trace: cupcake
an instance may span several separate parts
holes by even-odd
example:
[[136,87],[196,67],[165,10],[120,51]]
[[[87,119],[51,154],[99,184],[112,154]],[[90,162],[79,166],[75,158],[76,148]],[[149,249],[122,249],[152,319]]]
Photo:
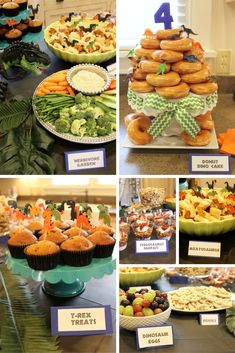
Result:
[[63,242],[60,247],[61,249],[61,254],[63,261],[66,265],[75,266],[86,266],[90,264],[92,260],[94,252],[95,246],[91,241],[82,236],[74,236]]
[[60,249],[58,245],[57,245],[53,242],[47,240],[43,240],[31,245],[27,246],[24,251],[29,267],[36,270],[42,271],[46,271],[54,268],[58,265],[60,257]]
[[20,226],[16,226],[12,228],[11,229],[9,235],[10,238],[18,234],[21,235],[25,235],[25,234],[29,235],[33,235],[32,231],[29,230],[22,225]]
[[87,237],[88,235],[88,233],[84,230],[78,227],[74,226],[75,227],[72,227],[63,232],[66,236],[70,238],[70,237],[77,236],[82,236]]
[[11,30],[5,34],[5,39],[10,43],[16,41],[18,41],[22,39],[22,32],[20,30],[16,29],[13,29]]
[[62,230],[65,230],[69,228],[71,226],[67,223],[59,220],[55,220],[52,224],[52,227],[56,227]]
[[25,256],[24,249],[29,245],[33,244],[37,242],[37,238],[30,232],[26,229],[25,230],[14,235],[8,240],[7,244],[12,257],[20,259],[25,258]]
[[22,19],[21,22],[22,23],[27,25],[28,27],[30,20],[29,18],[25,18],[27,19]]
[[20,23],[16,26],[16,29],[20,30],[22,32],[22,36],[23,35],[27,34],[28,30],[28,26],[26,24]]
[[15,0],[15,1],[19,6],[19,10],[22,11],[27,9],[28,1],[29,0]]
[[29,32],[33,33],[37,33],[41,31],[42,29],[42,21],[39,20],[39,19],[36,19],[29,21],[29,26],[28,28]]
[[157,238],[162,239],[166,239],[170,240],[172,235],[174,231],[174,228],[172,226],[166,225],[165,226],[161,226],[157,228]]
[[43,230],[43,224],[39,221],[35,220],[31,222],[27,225],[27,229],[28,229],[33,232],[34,235],[39,238],[39,237],[41,234],[42,228]]
[[126,249],[127,247],[128,235],[129,234],[124,231],[125,230],[120,229],[119,234],[119,251],[122,251]]
[[19,13],[19,5],[17,3],[13,2],[7,2],[2,5],[2,11],[4,15],[10,17],[17,16]]
[[115,241],[113,237],[102,231],[97,231],[90,235],[89,235],[87,239],[91,241],[92,243],[96,245],[94,255],[94,257],[99,258],[104,258],[109,257],[112,255],[113,249],[115,245]]
[[53,242],[58,245],[59,245],[64,241],[68,239],[68,236],[64,235],[60,229],[55,227],[56,228],[51,229],[48,233],[41,235],[39,238],[40,241],[44,240],[48,240]]
[[111,227],[110,227],[107,225],[98,225],[100,226],[95,226],[97,227],[92,228],[91,233],[92,234],[97,231],[100,231],[105,232],[111,236],[113,236],[115,232],[115,230]]

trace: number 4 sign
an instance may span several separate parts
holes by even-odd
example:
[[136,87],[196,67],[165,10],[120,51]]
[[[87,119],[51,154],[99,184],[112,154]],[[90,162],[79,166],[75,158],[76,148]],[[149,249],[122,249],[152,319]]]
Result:
[[173,17],[171,16],[170,9],[170,3],[164,2],[166,3],[162,3],[162,4],[155,14],[154,17],[155,24],[156,23],[164,23],[164,28],[167,29],[171,29],[172,27],[171,25],[173,21]]

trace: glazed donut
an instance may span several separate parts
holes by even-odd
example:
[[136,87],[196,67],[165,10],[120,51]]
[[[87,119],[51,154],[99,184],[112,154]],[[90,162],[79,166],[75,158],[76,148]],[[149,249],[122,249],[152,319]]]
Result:
[[178,62],[173,64],[172,66],[172,70],[179,73],[180,74],[188,74],[196,72],[202,69],[202,64],[200,61],[192,62],[184,61],[180,61]]
[[176,29],[160,30],[156,32],[157,38],[160,40],[171,40],[179,38],[182,32],[182,29],[178,28]]
[[187,51],[189,51],[192,47],[192,39],[188,38],[181,38],[183,39],[173,40],[162,40],[160,43],[160,45],[161,49],[168,50],[173,50],[182,52]]
[[[153,60],[141,60],[139,66],[140,64],[140,70],[141,68],[142,72],[149,73],[156,73],[158,69],[161,64],[160,62],[157,62]],[[169,72],[170,70],[170,65],[168,64],[166,64],[165,73]]]
[[128,126],[130,123],[131,122],[137,118],[145,115],[143,114],[135,113],[131,113],[129,114],[124,117],[124,122],[126,127],[128,127]]
[[195,117],[195,119],[200,127],[200,128],[204,130],[208,130],[210,131],[214,129],[214,122],[211,117],[209,118],[206,117],[206,115],[202,115]]
[[169,87],[178,85],[181,80],[180,76],[175,72],[170,72],[168,73],[163,75],[149,74],[147,75],[146,80],[150,85],[157,87]]
[[133,78],[137,80],[145,80],[147,75],[147,73],[142,72],[142,70],[138,67],[134,69],[133,72]]
[[185,132],[184,131],[181,135],[181,137],[186,144],[192,146],[204,146],[209,144],[211,140],[211,132],[207,130],[201,130],[198,135],[194,138],[193,138]]
[[148,59],[152,59],[152,55],[155,50],[153,49],[146,49],[141,47],[137,47],[139,48],[136,48],[134,52],[136,56],[141,58],[143,57]]
[[171,50],[158,50],[153,52],[152,57],[155,61],[159,62],[174,63],[183,59],[183,53]]
[[194,84],[190,84],[190,88],[191,92],[192,92],[199,95],[206,95],[211,94],[217,91],[218,90],[218,86],[217,83],[213,82],[206,82],[208,83]]
[[192,83],[200,83],[207,82],[209,80],[210,76],[210,72],[206,69],[201,69],[201,70],[194,73],[189,74],[185,74],[181,75],[181,78],[183,82],[194,84]]
[[204,51],[200,43],[196,42],[193,39],[192,42],[192,48],[184,54],[188,56],[193,55],[199,60],[203,63],[204,61]]
[[134,80],[129,82],[129,88],[135,92],[140,93],[147,93],[152,92],[154,91],[154,87],[150,85],[147,81],[140,81]]
[[146,130],[150,127],[151,121],[150,117],[142,116],[131,121],[128,126],[127,129],[129,139],[135,144],[140,145],[144,145],[150,143],[152,140],[152,136]]
[[167,99],[173,99],[182,98],[188,95],[190,90],[188,85],[185,83],[182,82],[177,85],[178,86],[167,87],[155,88],[156,92],[161,96]]
[[160,47],[160,41],[158,39],[149,37],[145,37],[140,40],[140,46],[141,44],[142,48],[149,49],[159,49]]
[[128,60],[129,58],[129,63],[131,67],[136,67],[137,66],[139,62],[139,58],[129,57]]

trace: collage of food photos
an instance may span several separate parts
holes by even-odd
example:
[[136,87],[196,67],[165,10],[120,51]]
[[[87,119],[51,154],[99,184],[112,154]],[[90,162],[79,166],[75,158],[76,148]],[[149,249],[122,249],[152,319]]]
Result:
[[5,353],[133,353],[148,351],[154,353],[235,353],[235,70],[235,0],[0,0],[0,352]]

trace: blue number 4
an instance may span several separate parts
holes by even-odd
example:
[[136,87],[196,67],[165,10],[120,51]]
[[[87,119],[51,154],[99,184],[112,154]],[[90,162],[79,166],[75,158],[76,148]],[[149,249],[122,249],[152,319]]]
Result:
[[162,3],[162,4],[155,14],[154,17],[155,23],[164,23],[164,28],[166,29],[170,29],[172,28],[171,23],[173,22],[173,18],[170,13],[170,3]]

